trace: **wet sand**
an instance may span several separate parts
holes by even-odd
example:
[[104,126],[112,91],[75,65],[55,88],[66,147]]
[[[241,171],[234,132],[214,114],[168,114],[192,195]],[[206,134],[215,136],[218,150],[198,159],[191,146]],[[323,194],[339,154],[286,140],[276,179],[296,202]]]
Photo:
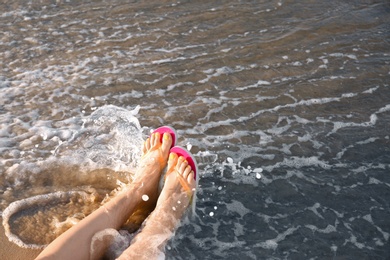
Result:
[[[1,226],[0,231],[0,259],[15,260],[26,260],[33,259],[39,254],[41,250],[37,250],[29,249],[22,248],[11,242],[8,239],[5,235],[5,233],[3,225],[0,225]],[[0,218],[1,222],[3,218]]]
[[[0,212],[17,200],[31,215],[14,226],[16,235],[21,236],[23,231],[39,244],[56,230],[51,219],[60,218],[62,222],[69,216],[81,213],[89,199],[54,207],[58,200],[57,191],[95,193],[92,189],[109,192],[117,187],[117,171],[127,172],[141,144],[130,138],[131,122],[135,122],[145,134],[161,125],[170,125],[178,131],[178,144],[190,147],[201,163],[196,217],[182,226],[169,243],[166,259],[390,259],[390,206],[388,202],[390,181],[390,69],[390,4],[388,0],[314,1],[130,1],[32,1],[16,0],[0,5],[0,58]],[[0,259],[30,259],[22,255],[27,251],[3,242],[0,246]]]

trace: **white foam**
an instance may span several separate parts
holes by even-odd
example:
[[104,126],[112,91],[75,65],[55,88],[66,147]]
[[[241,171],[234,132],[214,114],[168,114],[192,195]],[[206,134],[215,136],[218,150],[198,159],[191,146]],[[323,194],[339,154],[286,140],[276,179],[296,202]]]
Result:
[[378,114],[390,111],[390,105],[385,105],[385,106],[378,109],[378,110],[371,114],[368,121],[360,123],[350,122],[332,122],[334,126],[332,131],[327,134],[330,135],[334,133],[343,128],[350,127],[370,127],[376,125],[378,118],[377,114]]
[[242,87],[239,87],[235,89],[242,91],[240,90],[246,90],[252,88],[258,88],[260,86],[267,85],[271,85],[271,83],[269,81],[259,80],[258,79],[257,83],[250,85]]
[[357,60],[357,59],[356,55],[352,54],[335,53],[334,53],[328,55],[331,57],[346,57],[350,59]]
[[227,209],[230,211],[238,213],[241,217],[242,217],[247,214],[251,212],[251,210],[250,210],[244,206],[241,202],[236,200],[232,200],[232,202],[226,204]]
[[262,247],[262,248],[275,250],[278,246],[279,242],[283,241],[287,236],[292,234],[297,230],[299,229],[299,225],[298,227],[291,227],[287,229],[282,233],[279,233],[276,238],[267,240],[265,242],[261,242],[256,244],[257,247]]
[[316,232],[328,234],[330,233],[337,232],[337,230],[335,226],[327,224],[329,225],[323,229],[321,229],[313,225],[306,225],[304,226],[310,229],[314,232],[314,231]]
[[120,256],[122,252],[126,250],[129,247],[132,237],[133,236],[126,231],[122,230],[118,231],[114,229],[105,229],[95,234],[92,238],[90,248],[91,259],[93,259],[100,255],[102,250],[106,251],[104,255],[110,259],[115,259]]
[[14,243],[23,248],[40,249],[44,248],[47,245],[28,244],[21,240],[17,235],[12,233],[11,227],[9,223],[10,218],[16,213],[34,206],[35,205],[43,205],[55,202],[53,201],[60,202],[67,201],[76,195],[80,195],[85,201],[93,199],[90,195],[83,191],[59,191],[57,192],[30,197],[25,199],[12,202],[6,209],[2,212],[3,224],[5,230],[5,234],[9,240]]
[[218,160],[218,156],[216,153],[212,153],[212,152],[205,150],[207,151],[200,151],[196,154],[194,155],[198,163],[204,165],[202,164],[210,165],[214,163]]
[[365,244],[357,241],[357,237],[355,235],[351,234],[350,233],[350,238],[345,241],[344,245],[348,243],[349,242],[351,243],[356,247],[360,249],[362,249],[366,247]]
[[379,86],[375,86],[377,87],[374,87],[362,92],[363,93],[367,94],[371,94],[378,90],[379,88]]

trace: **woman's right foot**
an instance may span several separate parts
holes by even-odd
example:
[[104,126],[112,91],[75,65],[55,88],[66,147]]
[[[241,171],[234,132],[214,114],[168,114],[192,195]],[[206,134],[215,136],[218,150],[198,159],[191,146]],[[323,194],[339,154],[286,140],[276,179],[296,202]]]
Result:
[[170,153],[167,167],[168,171],[166,175],[165,183],[157,202],[156,210],[162,210],[166,213],[173,215],[177,220],[180,220],[185,211],[188,207],[191,201],[194,192],[196,187],[196,181],[194,178],[194,172],[189,165],[185,158],[174,153]]

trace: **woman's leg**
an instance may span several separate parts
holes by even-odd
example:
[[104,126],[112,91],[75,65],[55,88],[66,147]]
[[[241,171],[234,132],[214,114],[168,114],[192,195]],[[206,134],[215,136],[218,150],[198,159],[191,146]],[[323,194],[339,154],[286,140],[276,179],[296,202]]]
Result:
[[82,220],[77,224],[54,240],[36,259],[59,259],[63,260],[68,259],[74,260],[79,259],[90,259],[90,248],[92,237],[98,232],[108,228],[119,229],[134,211],[138,205],[146,200],[153,202],[157,200],[158,194],[158,183],[161,175],[161,171],[166,163],[172,143],[172,139],[170,134],[164,134],[161,145],[159,133],[155,133],[145,141],[143,149],[144,154],[141,159],[140,166],[137,170],[133,182],[124,190],[105,204]]
[[194,172],[183,157],[179,157],[172,152],[169,157],[168,165],[168,169],[173,169],[173,171],[167,173],[164,187],[158,199],[156,207],[145,222],[145,225],[142,230],[133,240],[129,248],[124,251],[118,259],[146,259],[151,260],[156,259],[163,253],[166,242],[172,237],[174,231],[181,219],[189,204],[196,185],[194,178]]

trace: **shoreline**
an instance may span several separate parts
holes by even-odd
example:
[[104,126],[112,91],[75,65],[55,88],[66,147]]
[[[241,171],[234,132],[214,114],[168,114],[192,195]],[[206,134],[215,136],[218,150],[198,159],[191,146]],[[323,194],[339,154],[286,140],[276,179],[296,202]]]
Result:
[[[0,234],[0,259],[19,260],[26,260],[35,259],[42,250],[41,250],[22,248],[15,244],[9,241],[5,234],[5,231],[3,226],[1,223]],[[0,217],[1,222],[2,222],[2,218]]]

